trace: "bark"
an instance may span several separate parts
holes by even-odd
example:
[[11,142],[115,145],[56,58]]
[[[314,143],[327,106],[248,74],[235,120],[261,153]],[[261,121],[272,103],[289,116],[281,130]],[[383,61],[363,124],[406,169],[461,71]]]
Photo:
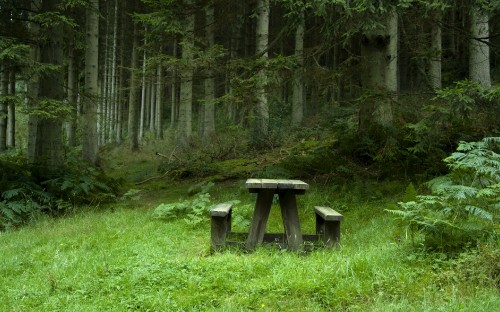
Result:
[[156,75],[153,75],[150,85],[150,89],[149,108],[149,129],[151,133],[155,133],[156,125],[156,98],[157,92],[156,84],[154,80],[156,80]]
[[[146,50],[145,48],[143,53],[142,72],[141,94],[140,116],[139,133],[139,142],[142,143],[144,134],[145,120],[146,114],[145,116],[146,98],[146,92],[147,88],[146,83],[146,62],[147,58],[146,54]],[[145,46],[147,42],[145,40],[144,45]]]
[[[256,126],[257,136],[267,133],[269,125],[269,106],[265,88],[267,84],[267,76],[265,66],[257,72],[256,87],[256,99],[257,103],[256,112]],[[263,64],[265,64],[268,57],[267,49],[269,37],[269,19],[270,7],[269,0],[257,0],[257,15],[256,38],[256,53],[260,58]]]
[[0,107],[0,152],[7,150],[7,102],[9,82],[8,80],[9,76],[9,72],[4,62],[2,66],[0,74],[1,76],[1,88]]
[[[193,58],[192,51],[194,44],[193,36],[195,23],[195,18],[194,14],[189,14],[186,19],[185,30],[186,36],[185,36],[182,48],[182,57],[184,65],[182,67],[180,71],[180,99],[179,118],[177,138],[177,143],[181,145],[187,145],[191,139],[192,133],[192,110],[193,88],[193,69],[191,66],[191,61]],[[192,5],[192,0],[187,2]]]
[[[16,120],[15,101],[11,100],[8,104],[8,109],[7,132],[7,146],[13,149],[16,145],[16,139],[15,137],[16,133],[15,129],[16,125]],[[16,74],[15,69],[11,69],[10,73],[10,77],[9,81],[10,85],[9,95],[13,97],[16,95]]]
[[[205,98],[203,120],[203,137],[207,138],[211,136],[215,133],[215,109],[214,105],[215,97],[215,81],[214,72],[211,68],[207,70],[207,77],[204,82],[205,94]],[[213,46],[215,42],[214,23],[215,23],[214,12],[214,6],[209,6],[206,11],[206,37],[209,48]]]
[[131,150],[136,152],[139,148],[138,135],[138,114],[137,81],[137,75],[136,71],[138,64],[138,53],[137,51],[139,43],[138,41],[137,26],[134,25],[133,38],[132,53],[131,60],[130,87],[129,100],[128,123],[128,136]]
[[303,56],[304,48],[304,34],[305,22],[304,13],[302,12],[299,17],[297,28],[295,34],[295,54],[297,61],[298,68],[296,71],[293,83],[292,108],[292,126],[298,126],[302,122],[304,114],[304,83],[303,79],[304,69],[304,54]]
[[85,67],[85,96],[82,104],[83,138],[83,146],[82,155],[85,160],[92,164],[98,164],[98,151],[97,114],[97,104],[99,100],[98,93],[98,71],[99,43],[99,0],[90,0],[90,7],[87,11],[86,32]]
[[442,41],[441,20],[441,15],[437,12],[437,18],[432,26],[431,33],[431,44],[432,54],[431,59],[429,65],[429,82],[431,87],[436,90],[441,89],[442,85],[441,70]]
[[489,31],[488,14],[477,6],[473,6],[470,12],[471,24],[471,38],[469,44],[469,50],[470,54],[469,59],[469,73],[471,80],[476,81],[485,88],[491,88],[490,62],[489,41]]
[[111,55],[112,58],[111,63],[111,77],[109,99],[110,112],[109,121],[110,119],[109,128],[109,136],[108,141],[111,143],[116,141],[117,130],[118,126],[118,102],[117,79],[117,49],[118,27],[118,0],[115,0],[114,6],[113,29],[113,39]]
[[157,67],[157,72],[156,95],[156,137],[159,139],[163,139],[163,130],[162,123],[163,107],[162,103],[163,99],[162,94],[163,86],[162,71],[162,66],[160,63]]
[[69,50],[68,61],[67,96],[67,100],[72,109],[71,115],[69,121],[66,122],[66,133],[67,145],[71,147],[76,146],[76,137],[75,137],[77,125],[77,111],[78,89],[78,82],[77,78],[78,76],[76,66],[76,62],[75,49],[74,44],[70,44]]
[[398,84],[398,72],[397,68],[398,44],[398,17],[396,12],[392,11],[387,17],[385,24],[385,28],[378,31],[363,36],[361,51],[364,72],[362,74],[361,83],[364,88],[378,95],[376,98],[369,99],[365,100],[360,110],[360,130],[367,128],[372,124],[391,125],[393,117],[392,110],[392,101],[397,100]]
[[[171,116],[170,127],[171,129],[175,129],[178,115],[178,93],[177,71],[175,67],[170,71],[172,72],[171,79]],[[176,38],[173,43],[173,52],[172,54],[174,58],[177,58],[177,50],[178,46]]]

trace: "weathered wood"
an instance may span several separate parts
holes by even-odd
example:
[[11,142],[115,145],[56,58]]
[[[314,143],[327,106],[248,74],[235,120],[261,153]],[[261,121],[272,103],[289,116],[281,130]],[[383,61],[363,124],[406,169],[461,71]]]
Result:
[[297,190],[305,190],[309,189],[309,185],[303,181],[297,180],[275,179],[248,179],[245,184],[246,188],[251,189],[269,189],[284,190],[288,189]]
[[295,194],[294,194],[293,190],[289,189],[278,193],[279,197],[282,216],[289,249],[294,250],[300,249],[303,243],[303,239],[300,227],[300,223],[298,213]]
[[212,210],[211,208],[210,215],[213,217],[224,217],[229,214],[232,208],[232,204],[226,203],[216,205]]
[[327,221],[342,221],[344,217],[339,213],[329,207],[317,206],[315,206],[315,210],[316,214],[318,214],[324,219]]
[[269,214],[271,208],[274,190],[264,189],[258,193],[251,224],[246,244],[247,249],[251,250],[262,243]]
[[340,224],[344,217],[339,213],[329,207],[315,206],[316,218],[316,233],[322,236],[325,247],[331,247],[340,244]]
[[213,208],[210,212],[211,218],[211,236],[212,248],[216,250],[219,249],[225,245],[227,236],[231,230],[232,204],[219,204]]

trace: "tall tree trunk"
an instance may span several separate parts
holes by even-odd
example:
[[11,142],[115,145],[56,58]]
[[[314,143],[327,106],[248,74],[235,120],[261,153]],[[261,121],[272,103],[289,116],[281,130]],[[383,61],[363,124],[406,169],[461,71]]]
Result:
[[441,89],[442,85],[441,70],[442,42],[441,19],[441,14],[436,12],[436,17],[437,17],[432,26],[431,33],[431,44],[432,54],[429,66],[429,81],[432,88],[436,90]]
[[[140,118],[139,131],[139,142],[142,143],[144,135],[145,122],[146,114],[145,110],[146,106],[146,95],[147,87],[146,82],[147,84],[146,75],[146,50],[145,48],[143,54],[142,73],[141,94]],[[145,38],[144,46],[146,46],[146,40]]]
[[9,96],[13,97],[11,101],[10,100],[8,104],[7,137],[7,146],[13,149],[16,145],[16,137],[15,139],[16,132],[15,127],[16,129],[16,119],[15,102],[14,98],[16,94],[16,73],[15,69],[11,69],[10,73],[10,77],[9,81],[10,85]]
[[131,62],[130,85],[129,101],[128,122],[128,136],[131,150],[136,152],[139,148],[138,135],[138,114],[137,81],[138,52],[137,51],[139,44],[138,39],[137,26],[134,24],[133,39]]
[[71,147],[76,146],[76,141],[77,115],[78,86],[76,63],[75,48],[72,42],[69,47],[68,56],[67,96],[67,100],[72,109],[70,119],[66,123],[66,129],[67,145]]
[[162,121],[163,109],[162,100],[163,102],[162,92],[163,88],[162,69],[162,65],[158,63],[157,70],[156,95],[156,123],[155,121],[156,127],[156,137],[159,139],[163,139],[163,132]]
[[0,152],[7,150],[7,103],[9,83],[9,72],[5,64],[5,60],[2,65],[1,71],[0,76],[1,74],[1,88],[0,107]]
[[[34,127],[30,130],[35,130],[35,133],[29,135],[30,139],[28,143],[31,146],[27,149],[32,152],[28,156],[29,161],[43,167],[54,169],[62,164],[63,159],[62,138],[62,122],[59,116],[52,116],[48,118],[43,116],[33,116]],[[63,61],[63,33],[61,25],[52,25],[43,30],[50,35],[41,45],[40,50],[40,61],[45,64],[61,66]],[[45,73],[43,79],[39,79],[39,97],[41,101],[58,101],[62,102],[65,96],[63,73],[61,69]],[[41,7],[43,12],[55,12],[60,4],[60,0],[44,0]]]
[[[191,140],[192,132],[192,110],[193,88],[193,69],[191,66],[191,61],[193,58],[193,54],[192,50],[194,45],[194,38],[195,14],[189,14],[186,18],[185,23],[185,36],[182,48],[182,58],[185,62],[183,67],[180,71],[181,82],[180,83],[180,99],[179,118],[177,138],[177,143],[181,145],[186,145]],[[187,1],[190,7],[193,3],[192,0]]]
[[[178,72],[175,66],[174,66],[171,71],[171,116],[170,127],[171,129],[175,129],[178,115],[178,81],[177,72]],[[172,56],[176,59],[178,54],[177,52],[178,48],[177,39],[174,39],[173,46],[173,51]]]
[[295,73],[295,76],[293,82],[292,109],[292,126],[298,126],[302,122],[304,114],[304,84],[303,80],[304,68],[304,37],[305,21],[304,12],[301,12],[297,26],[295,34],[295,54],[297,61],[298,68]]
[[98,71],[99,43],[99,0],[90,0],[90,6],[87,11],[86,32],[85,67],[85,96],[82,104],[83,134],[83,151],[82,149],[83,158],[92,164],[98,164],[98,154],[97,111],[97,107],[99,99],[98,94]]
[[373,33],[364,35],[363,42],[361,50],[363,63],[362,68],[367,71],[362,74],[362,84],[366,89],[379,94],[376,98],[365,100],[360,110],[360,130],[368,129],[370,124],[390,125],[393,119],[392,110],[392,101],[397,98],[398,86],[397,55],[398,57],[398,18],[397,13],[393,10],[386,18],[385,25],[385,29],[381,29],[378,33]]
[[491,88],[490,62],[489,41],[489,31],[488,14],[477,5],[474,4],[470,12],[471,23],[471,37],[469,45],[470,56],[469,59],[469,73],[471,80],[475,81],[482,85],[485,88]]
[[156,107],[155,109],[156,101],[156,93],[157,89],[156,88],[156,84],[155,79],[156,81],[156,75],[154,74],[151,80],[150,87],[149,109],[149,121],[150,121],[149,125],[149,129],[152,134],[156,133],[155,132],[156,126]]
[[110,112],[109,136],[108,141],[111,143],[116,141],[116,137],[118,120],[118,103],[117,80],[117,50],[118,28],[118,0],[115,0],[114,6],[113,29],[113,39],[111,57],[112,57],[111,64],[111,71],[110,94],[109,98]]
[[269,23],[270,5],[269,0],[257,0],[257,7],[256,46],[256,54],[261,60],[263,66],[257,74],[256,99],[257,104],[256,111],[256,132],[257,138],[266,133],[267,133],[269,125],[269,108],[268,99],[266,93],[267,75],[265,67],[265,64],[268,58],[268,52],[267,52],[269,36]]
[[[204,82],[205,96],[205,101],[203,107],[203,118],[203,137],[207,138],[211,136],[215,133],[215,109],[214,105],[215,97],[215,81],[214,72],[211,68],[207,70],[207,77]],[[211,4],[206,11],[206,39],[208,44],[208,48],[210,48],[214,45],[215,41],[215,34],[214,29],[215,19],[214,12],[214,8]]]

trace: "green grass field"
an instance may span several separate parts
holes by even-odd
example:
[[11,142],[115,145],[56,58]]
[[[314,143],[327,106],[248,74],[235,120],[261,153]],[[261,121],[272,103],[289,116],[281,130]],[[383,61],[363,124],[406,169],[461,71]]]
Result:
[[[194,228],[182,220],[164,221],[152,219],[152,209],[160,203],[178,200],[189,184],[162,187],[158,181],[156,191],[144,192],[142,199],[121,201],[105,207],[91,207],[59,219],[43,219],[21,229],[0,233],[0,311],[245,311],[249,310],[290,311],[498,311],[500,300],[498,286],[488,274],[487,259],[475,252],[449,259],[439,254],[416,253],[413,244],[383,209],[396,200],[391,197],[368,200],[335,199],[335,192],[329,187],[312,185],[310,192],[299,199],[300,211],[304,232],[312,234],[314,218],[312,205],[336,202],[345,216],[342,228],[342,247],[331,250],[318,249],[308,253],[295,253],[264,246],[251,253],[233,249],[210,255],[210,228],[208,216],[202,224]],[[213,204],[235,198],[242,202],[234,208],[233,214],[248,214],[254,199],[242,186],[242,180],[219,185],[211,192]],[[268,229],[273,232],[282,228],[278,207],[273,207]]]

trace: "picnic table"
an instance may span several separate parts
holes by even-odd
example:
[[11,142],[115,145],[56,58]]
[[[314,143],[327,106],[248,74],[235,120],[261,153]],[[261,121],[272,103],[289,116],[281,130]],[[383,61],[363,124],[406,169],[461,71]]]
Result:
[[[216,205],[211,211],[211,234],[212,246],[216,249],[225,246],[227,238],[246,237],[246,241],[244,245],[247,250],[252,250],[264,242],[284,242],[289,250],[298,250],[303,248],[305,241],[316,243],[320,242],[327,247],[338,245],[340,241],[340,223],[343,219],[342,215],[329,207],[315,206],[316,222],[316,234],[308,235],[303,235],[300,226],[296,196],[303,194],[309,189],[309,185],[301,180],[273,179],[246,179],[245,187],[252,193],[256,193],[257,195],[250,228],[248,233],[233,233],[231,230],[232,204],[224,203]],[[279,196],[279,202],[285,233],[266,233],[266,227],[275,194]],[[228,241],[238,245],[241,243]]]
[[244,185],[251,193],[257,193],[257,197],[246,245],[246,249],[253,249],[262,243],[264,236],[267,222],[272,204],[274,194],[278,194],[285,233],[289,249],[294,250],[298,249],[303,243],[303,237],[301,232],[296,199],[296,194],[304,194],[307,189],[309,189],[309,185],[303,181],[297,180],[267,179],[248,179]]

